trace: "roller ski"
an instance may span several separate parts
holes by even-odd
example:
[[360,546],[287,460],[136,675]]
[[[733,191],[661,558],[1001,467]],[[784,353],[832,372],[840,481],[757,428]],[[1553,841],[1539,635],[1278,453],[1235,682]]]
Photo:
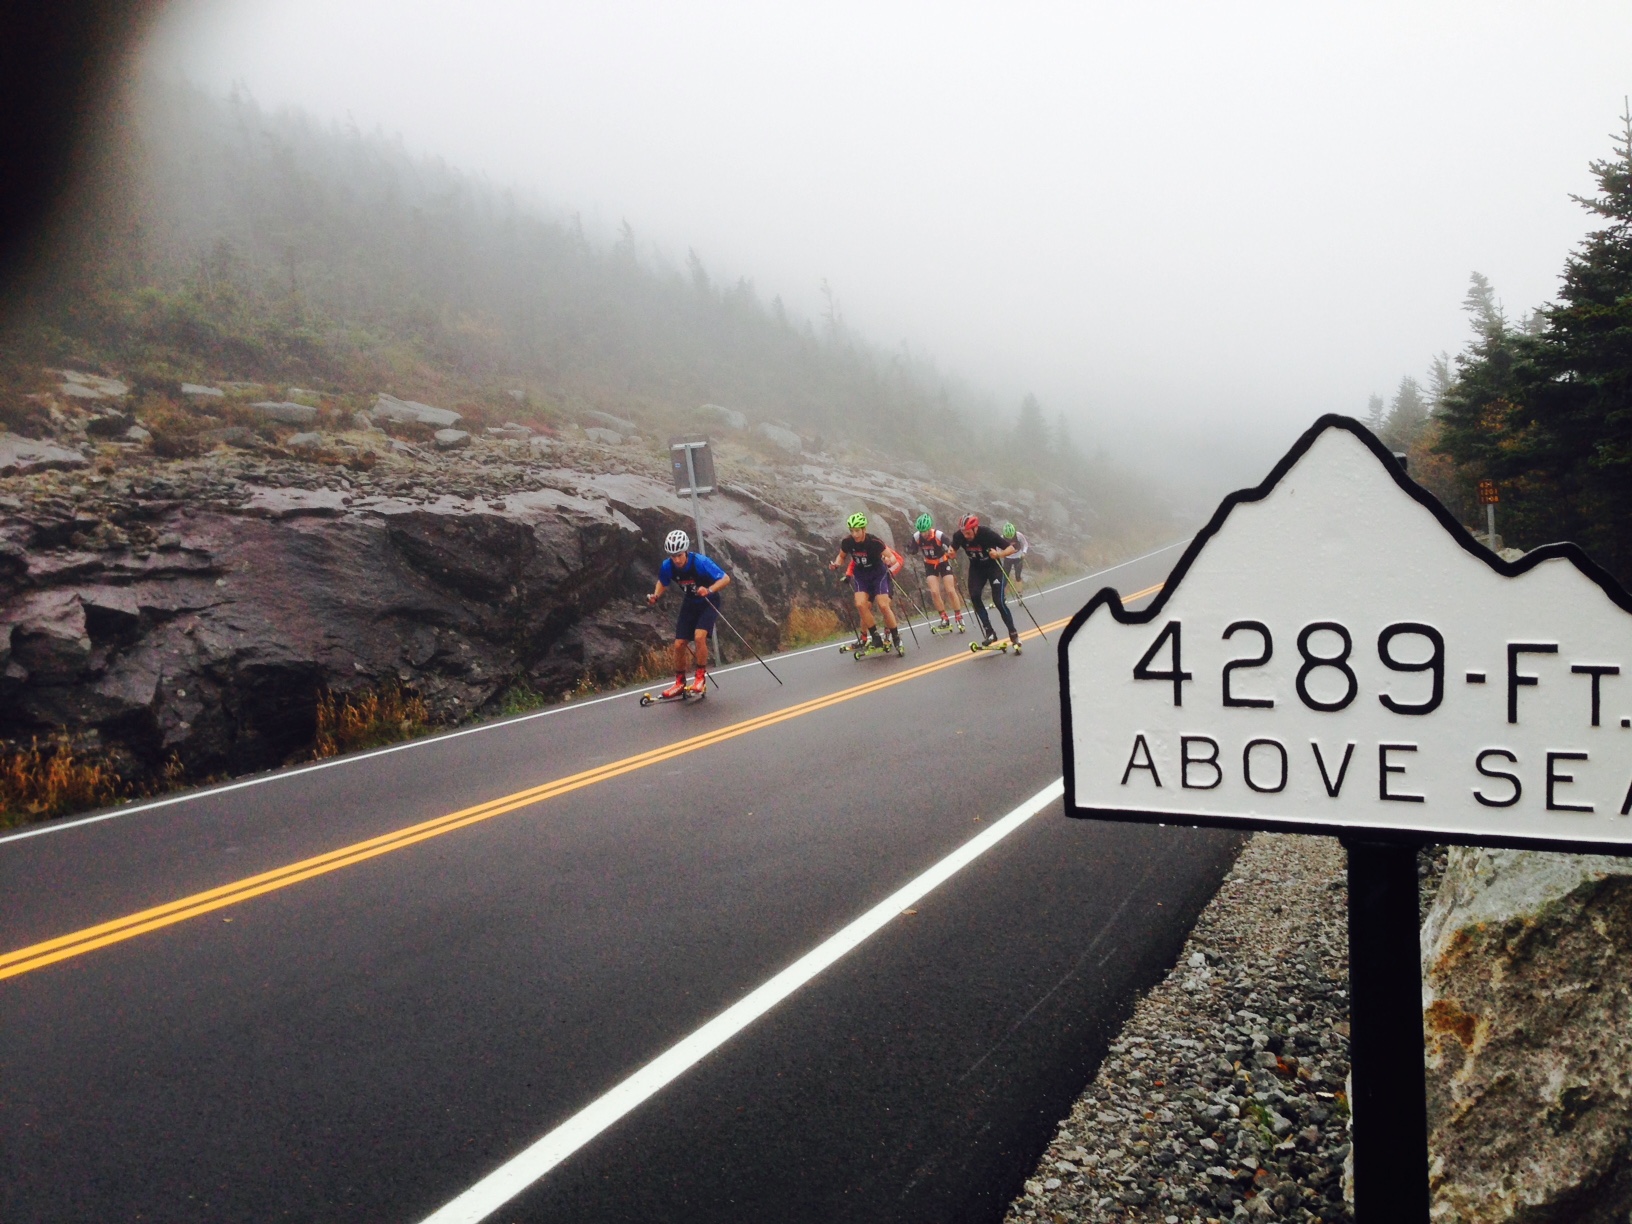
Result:
[[838,648],[841,653],[849,653],[857,651],[865,650],[869,644],[865,635],[858,635],[854,640],[841,644]]
[[657,694],[643,693],[639,700],[641,707],[648,707],[656,704],[685,703],[706,698],[707,692],[707,677],[705,672],[699,670],[693,681],[687,682],[682,677],[677,677],[674,684]]
[[893,654],[899,657],[904,655],[904,648],[901,643],[898,630],[891,630],[891,640],[885,641],[875,629],[867,643],[852,648],[852,657],[859,660],[866,657]]
[[1004,653],[1012,652],[1016,657],[1022,654],[1022,645],[1018,634],[1014,633],[1007,639],[1000,639],[994,634],[979,642],[971,643],[970,648],[971,652],[978,653],[989,651],[996,651]]
[[946,635],[967,633],[967,629],[961,616],[957,618],[955,622],[950,618],[943,616],[939,624],[931,626],[929,632],[933,635]]

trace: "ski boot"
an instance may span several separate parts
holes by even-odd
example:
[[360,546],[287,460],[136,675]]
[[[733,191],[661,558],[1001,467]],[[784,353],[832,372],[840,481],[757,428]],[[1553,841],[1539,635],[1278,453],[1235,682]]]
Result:
[[890,629],[890,643],[898,657],[904,656],[904,648],[902,645],[898,627]]
[[701,697],[706,696],[707,675],[705,671],[699,669],[693,681],[684,688],[684,695],[688,697]]
[[961,634],[967,632],[963,616],[961,612],[956,614],[956,631]]
[[1022,650],[1021,640],[1017,631],[1011,631],[1009,637],[1013,652],[1017,656],[1021,655]]

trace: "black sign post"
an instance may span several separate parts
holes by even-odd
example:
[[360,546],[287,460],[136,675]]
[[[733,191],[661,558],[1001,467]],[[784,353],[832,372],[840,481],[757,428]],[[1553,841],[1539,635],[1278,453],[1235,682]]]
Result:
[[1065,795],[1068,815],[1087,818],[1312,834],[1341,838],[1348,855],[1352,1110],[1355,1212],[1363,1224],[1427,1224],[1430,1206],[1417,864],[1419,847],[1437,842],[1632,856],[1632,793],[1625,746],[1632,743],[1632,596],[1574,545],[1554,543],[1504,561],[1461,525],[1362,424],[1327,415],[1303,435],[1260,486],[1230,495],[1196,536],[1151,604],[1133,612],[1107,587],[1074,616],[1059,645]]
[[1362,1221],[1428,1222],[1430,1209],[1418,906],[1417,845],[1343,838],[1347,855],[1349,938],[1351,1107],[1356,1217]]

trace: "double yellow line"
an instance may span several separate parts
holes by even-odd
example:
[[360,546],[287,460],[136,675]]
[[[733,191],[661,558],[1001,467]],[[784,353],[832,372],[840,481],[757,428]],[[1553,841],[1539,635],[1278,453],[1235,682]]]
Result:
[[[0,980],[13,977],[378,857],[445,834],[741,736],[921,677],[975,657],[966,651],[935,661],[549,782],[170,902],[0,955]],[[1123,598],[1128,603],[1160,589],[1159,585]],[[1066,623],[1064,618],[1045,627],[1053,630]]]

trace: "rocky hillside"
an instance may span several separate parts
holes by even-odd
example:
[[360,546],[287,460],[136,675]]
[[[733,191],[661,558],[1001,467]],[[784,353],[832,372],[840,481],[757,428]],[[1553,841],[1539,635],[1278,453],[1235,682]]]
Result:
[[[401,687],[424,699],[433,722],[448,723],[638,674],[668,637],[673,608],[648,609],[663,533],[693,523],[670,483],[666,447],[636,434],[637,423],[592,413],[582,424],[475,426],[458,412],[381,395],[359,411],[341,397],[254,385],[189,385],[138,391],[109,375],[57,370],[40,374],[42,389],[12,398],[0,444],[0,736],[15,743],[60,736],[111,761],[125,779],[141,782],[165,765],[189,778],[269,768],[311,752],[319,695]],[[757,647],[775,646],[796,603],[845,605],[826,567],[846,513],[864,507],[882,535],[901,539],[920,509],[944,524],[968,509],[1021,522],[1043,563],[1073,569],[1125,544],[1099,535],[1093,508],[1065,491],[995,490],[939,482],[918,463],[867,469],[807,451],[797,432],[774,440],[713,408],[697,422],[715,433],[722,492],[703,503],[707,548],[737,576],[726,609]]]

